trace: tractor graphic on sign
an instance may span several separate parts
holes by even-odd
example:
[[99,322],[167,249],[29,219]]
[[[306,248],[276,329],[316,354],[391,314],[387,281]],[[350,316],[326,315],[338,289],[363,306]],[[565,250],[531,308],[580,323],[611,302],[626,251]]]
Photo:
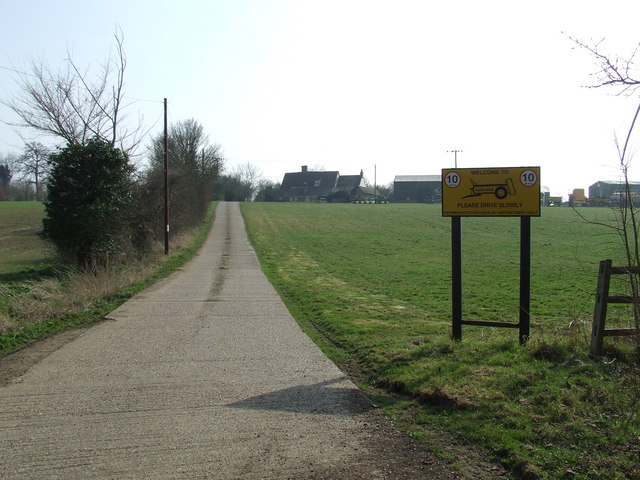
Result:
[[462,198],[470,198],[489,194],[493,194],[497,199],[501,200],[505,198],[509,195],[515,195],[515,190],[513,181],[511,178],[507,178],[504,183],[488,184],[479,184],[472,180],[471,194],[470,194]]

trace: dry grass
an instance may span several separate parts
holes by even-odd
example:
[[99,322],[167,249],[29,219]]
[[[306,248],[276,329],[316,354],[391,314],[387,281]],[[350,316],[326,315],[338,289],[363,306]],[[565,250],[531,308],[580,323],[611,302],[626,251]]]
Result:
[[88,308],[93,300],[117,291],[145,276],[149,271],[149,267],[137,266],[124,270],[105,272],[99,275],[94,275],[71,271],[59,274],[58,276],[28,283],[22,285],[19,291],[10,291],[7,287],[0,286],[0,296],[4,297],[10,316],[6,315],[0,316],[0,334],[20,329],[20,324],[35,324],[45,320]]
[[0,312],[0,332],[6,332],[10,330],[10,323],[8,315],[4,314],[5,313]]
[[[63,271],[52,277],[21,283],[18,288],[0,285],[0,302],[5,305],[5,314],[0,310],[0,334],[21,330],[25,324],[36,324],[52,318],[87,309],[98,298],[102,298],[119,291],[151,274],[158,266],[166,261],[162,245],[157,244],[151,259],[141,263],[103,271],[96,275],[72,270]],[[177,251],[192,245],[198,232],[192,231],[171,239],[171,249]]]

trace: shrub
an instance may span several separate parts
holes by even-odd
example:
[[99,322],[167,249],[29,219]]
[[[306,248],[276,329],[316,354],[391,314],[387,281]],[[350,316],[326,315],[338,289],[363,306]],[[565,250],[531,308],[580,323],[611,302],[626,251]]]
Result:
[[48,190],[48,198],[45,203],[46,217],[43,221],[43,236],[55,245],[60,254],[83,269],[94,271],[107,266],[118,258],[131,253],[131,224],[135,202],[132,190],[131,174],[133,170],[126,154],[101,139],[92,139],[85,145],[71,144],[50,156],[51,172]]

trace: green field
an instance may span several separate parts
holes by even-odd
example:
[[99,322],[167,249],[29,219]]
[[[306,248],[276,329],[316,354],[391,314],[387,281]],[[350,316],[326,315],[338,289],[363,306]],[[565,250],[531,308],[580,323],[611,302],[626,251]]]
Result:
[[52,253],[48,245],[38,236],[38,232],[42,230],[42,219],[44,215],[44,207],[42,203],[34,202],[0,202],[0,275],[5,275],[30,269],[42,268],[50,264]]
[[[427,439],[443,432],[474,445],[481,445],[492,457],[506,465],[517,478],[640,478],[639,371],[631,344],[608,338],[606,357],[593,361],[587,354],[599,260],[611,257],[616,265],[624,262],[619,238],[613,230],[584,222],[569,208],[545,208],[540,218],[532,218],[531,339],[527,347],[519,347],[516,330],[464,326],[462,342],[451,341],[451,273],[450,219],[441,217],[438,205],[267,204],[242,204],[249,233],[263,268],[303,328],[347,372],[414,435]],[[518,321],[519,219],[462,219],[464,318],[483,320]],[[614,218],[611,209],[582,209],[589,218],[601,222]],[[611,310],[611,325],[629,326],[629,310]],[[613,282],[612,290],[626,288],[621,282]],[[444,449],[444,455],[457,455]]]

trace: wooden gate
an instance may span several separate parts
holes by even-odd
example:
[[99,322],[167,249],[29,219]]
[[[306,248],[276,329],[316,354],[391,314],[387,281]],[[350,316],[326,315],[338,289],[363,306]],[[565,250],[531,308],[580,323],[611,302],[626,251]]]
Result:
[[590,356],[597,356],[601,354],[603,346],[603,338],[606,336],[621,336],[636,335],[640,334],[640,330],[636,328],[606,329],[605,326],[608,304],[612,303],[623,304],[640,304],[640,297],[635,297],[627,295],[609,296],[610,280],[612,274],[632,274],[636,275],[640,274],[640,267],[613,267],[610,259],[600,261],[597,290],[592,329]]

